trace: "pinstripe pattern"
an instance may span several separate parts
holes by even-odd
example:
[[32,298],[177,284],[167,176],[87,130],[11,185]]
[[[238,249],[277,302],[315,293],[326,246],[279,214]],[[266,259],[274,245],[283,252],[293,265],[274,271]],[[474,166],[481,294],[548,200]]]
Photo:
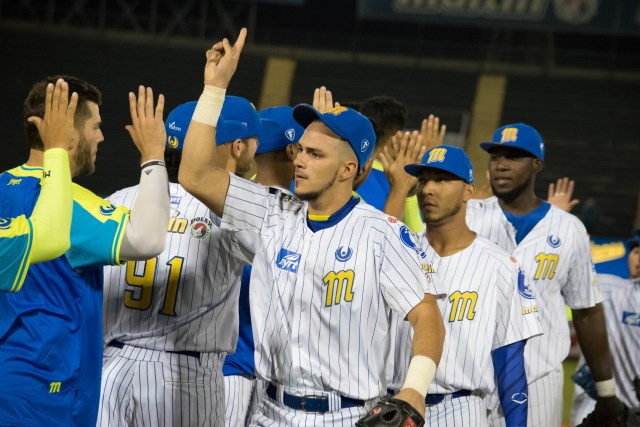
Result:
[[[482,424],[486,409],[481,397],[493,392],[496,388],[491,352],[497,348],[541,334],[539,317],[533,312],[524,315],[523,307],[535,307],[535,300],[523,298],[518,291],[518,264],[496,245],[480,237],[465,249],[451,256],[440,257],[429,244],[424,232],[419,239],[426,256],[425,260],[436,272],[442,283],[442,289],[448,296],[437,300],[446,330],[442,356],[435,377],[428,390],[428,394],[450,394],[459,390],[472,390],[476,395],[469,398],[446,398],[441,403],[429,407],[429,426],[473,426]],[[391,388],[397,390],[401,388],[411,356],[411,340],[403,338],[396,347],[393,375],[390,380]],[[394,324],[401,326],[399,337],[410,337],[410,327],[396,317]],[[456,294],[478,294],[474,302],[454,299]]]
[[[552,206],[547,213],[520,243],[516,245],[514,228],[505,217],[496,197],[470,201],[467,210],[467,222],[470,228],[516,257],[521,263],[537,299],[544,335],[530,339],[525,348],[525,362],[530,391],[529,408],[540,408],[540,414],[533,414],[529,419],[551,417],[549,422],[555,422],[555,411],[537,404],[535,394],[531,393],[533,382],[545,376],[546,383],[550,381],[549,373],[557,371],[568,354],[570,344],[569,331],[564,305],[579,309],[593,306],[602,301],[591,259],[589,238],[583,225],[576,217]],[[555,408],[557,404],[562,405],[562,394],[551,393],[539,396]],[[546,256],[556,257],[555,266],[544,260]],[[488,405],[492,409],[498,400],[495,396]],[[557,396],[559,403],[549,401],[549,396]],[[557,384],[551,388],[557,389]]]
[[[563,370],[561,365],[559,369],[554,370],[545,376],[536,380],[528,385],[529,391],[529,401],[527,427],[561,427],[563,406],[562,402],[563,382]],[[502,413],[502,409],[489,412],[489,425],[493,427],[506,427],[505,419]]]
[[146,349],[126,345],[121,349],[107,347],[103,361],[102,389],[106,392],[101,396],[98,426],[147,426],[151,427],[178,426],[222,426],[224,421],[224,415],[220,409],[224,404],[224,384],[221,370],[224,354],[202,354],[200,358]]
[[[366,400],[386,395],[384,372],[389,343],[388,336],[390,308],[403,316],[423,299],[425,292],[434,292],[419,264],[416,253],[400,240],[401,223],[360,202],[345,218],[333,226],[314,233],[306,225],[306,204],[282,193],[231,176],[222,226],[234,230],[249,230],[260,234],[263,250],[256,254],[251,279],[250,300],[263,302],[252,306],[252,320],[256,349],[256,371],[261,378],[285,386],[287,392],[298,395],[313,394],[319,391],[335,391],[349,397]],[[353,271],[352,301],[345,300],[350,281],[345,279],[340,282],[339,303],[334,303],[335,295],[327,302],[325,277],[331,273],[346,272]],[[288,269],[278,257],[281,249],[300,255],[294,268]],[[336,254],[340,248],[352,250],[350,256],[342,260]],[[265,407],[281,420],[288,417],[272,408]]]
[[[616,383],[616,396],[628,407],[634,411],[640,413],[640,405],[630,380],[640,375],[640,324],[638,320],[640,313],[640,279],[633,281],[616,276],[601,273],[598,277],[604,300],[603,305],[610,349],[614,368],[613,372]],[[591,399],[581,387],[576,385],[571,413],[571,425],[577,424],[595,408],[595,400]],[[581,356],[578,367],[585,363],[584,356]]]
[[314,413],[295,410],[289,408],[278,404],[266,396],[260,403],[258,412],[253,417],[249,425],[253,427],[300,426],[318,426],[341,427],[351,427],[373,407],[374,401],[363,407],[346,408],[335,412],[319,413]]
[[224,377],[225,389],[225,425],[229,427],[242,426],[247,425],[251,415],[250,410],[255,391],[256,380],[238,375],[229,375]]
[[[220,220],[179,185],[171,182],[172,218],[169,224],[165,251],[156,258],[155,270],[151,271],[153,261],[135,263],[134,275],[153,279],[146,292],[152,292],[147,300],[143,295],[142,279],[136,279],[137,286],[127,284],[132,272],[127,273],[127,266],[105,268],[103,324],[106,344],[116,340],[139,349],[141,355],[153,355],[154,351],[186,351],[201,352],[205,358],[216,358],[235,350],[238,334],[238,301],[240,277],[243,265],[252,259],[253,240],[239,234],[219,229]],[[168,398],[154,400],[165,408],[147,408],[147,415],[140,406],[132,415],[134,423],[142,423],[154,414],[175,409],[181,422],[174,425],[209,425],[204,420],[219,420],[224,416],[223,383],[216,379],[218,390],[211,390],[209,386],[191,387],[191,378],[198,375],[198,366],[193,366],[194,372],[187,372],[191,365],[185,365],[184,370],[172,380],[156,381],[149,377],[148,387],[131,389],[129,394],[117,394],[118,398],[128,400],[109,404],[110,410],[121,411],[143,399],[147,393],[160,395],[168,389],[182,399],[189,399],[200,403],[189,406]],[[136,371],[149,368],[142,356],[134,362],[119,362],[109,369],[110,375],[103,377],[102,388],[103,398],[114,389],[120,389],[126,379],[117,370],[130,368]],[[138,191],[138,186],[119,191],[110,197],[110,201],[126,206],[132,206]],[[127,415],[123,414],[101,414],[102,419],[118,419]],[[155,375],[166,374],[160,365],[155,365]],[[196,424],[183,423],[188,414]],[[163,422],[171,426],[165,413]],[[217,377],[221,373],[217,371],[209,374]],[[194,392],[203,392],[202,396],[193,396]],[[215,370],[220,368],[216,362]]]
[[455,398],[446,397],[440,404],[427,406],[425,421],[425,426],[438,427],[488,427],[487,412],[484,400],[481,396],[474,395]]

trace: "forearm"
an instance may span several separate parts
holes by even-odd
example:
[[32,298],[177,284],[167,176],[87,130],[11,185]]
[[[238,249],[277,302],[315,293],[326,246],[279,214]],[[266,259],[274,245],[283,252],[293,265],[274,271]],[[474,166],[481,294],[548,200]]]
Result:
[[572,310],[574,324],[581,349],[595,381],[600,381],[607,380],[612,378],[612,362],[608,344],[608,338],[602,304],[598,304],[593,307],[582,309],[576,309]]
[[415,316],[411,316],[410,319],[414,333],[412,347],[412,355],[422,355],[428,357],[438,364],[442,354],[445,332],[443,321],[438,307],[433,296],[429,295],[426,299],[413,309],[411,314],[416,311]]
[[524,353],[525,341],[519,341],[512,344],[493,350],[492,357],[497,384],[498,392],[501,404],[505,417],[507,427],[523,427],[527,425],[528,400],[528,389],[526,373],[524,363]]
[[224,206],[224,200],[220,201],[215,191],[212,198],[211,189],[221,183],[228,188],[229,178],[225,170],[216,167],[217,149],[215,141],[215,128],[223,105],[225,90],[211,86],[206,86],[200,98],[187,132],[183,149],[181,164],[179,171],[179,182],[185,189],[214,211],[220,217]]
[[72,215],[72,193],[69,163],[69,156],[67,150],[60,148],[55,148],[44,151],[43,179],[41,191],[31,217],[34,233],[33,247],[30,261],[34,263],[50,260],[58,257],[65,253],[70,247],[70,231]]
[[401,187],[397,185],[391,185],[390,191],[386,200],[384,208],[384,213],[399,219],[403,219],[405,212],[405,207],[406,197],[408,190]]
[[139,191],[131,210],[129,221],[125,230],[120,252],[120,260],[146,260],[156,256],[164,250],[169,219],[170,205],[168,186],[168,176],[165,166],[159,164],[148,166],[143,165],[140,180]]

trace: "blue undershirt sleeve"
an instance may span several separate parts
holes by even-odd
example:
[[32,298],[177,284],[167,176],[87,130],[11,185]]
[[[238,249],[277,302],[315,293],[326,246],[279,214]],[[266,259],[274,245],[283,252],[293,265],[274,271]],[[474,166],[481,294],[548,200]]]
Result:
[[527,425],[528,396],[528,389],[524,361],[524,353],[525,341],[520,341],[501,347],[493,351],[492,356],[493,362],[498,388],[498,392],[502,408],[505,415],[506,423],[506,427],[523,427]]

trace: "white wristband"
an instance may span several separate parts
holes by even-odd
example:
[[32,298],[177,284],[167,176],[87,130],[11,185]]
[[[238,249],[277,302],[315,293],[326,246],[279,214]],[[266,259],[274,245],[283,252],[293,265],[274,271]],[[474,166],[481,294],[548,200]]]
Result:
[[613,378],[612,379],[596,382],[595,383],[596,390],[599,397],[608,397],[615,396],[615,382]]
[[428,388],[435,375],[437,367],[434,361],[426,356],[418,355],[413,357],[412,356],[402,389],[411,388],[415,390],[424,397],[426,397]]
[[223,106],[226,90],[210,85],[205,85],[204,89],[199,99],[193,114],[192,120],[215,127],[217,123]]

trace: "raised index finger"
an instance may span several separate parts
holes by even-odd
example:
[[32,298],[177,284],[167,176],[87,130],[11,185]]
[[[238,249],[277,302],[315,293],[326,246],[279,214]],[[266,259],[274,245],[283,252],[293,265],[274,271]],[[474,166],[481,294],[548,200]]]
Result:
[[235,57],[239,56],[243,49],[245,42],[247,33],[247,29],[246,28],[242,28],[235,43],[233,47],[233,52]]

